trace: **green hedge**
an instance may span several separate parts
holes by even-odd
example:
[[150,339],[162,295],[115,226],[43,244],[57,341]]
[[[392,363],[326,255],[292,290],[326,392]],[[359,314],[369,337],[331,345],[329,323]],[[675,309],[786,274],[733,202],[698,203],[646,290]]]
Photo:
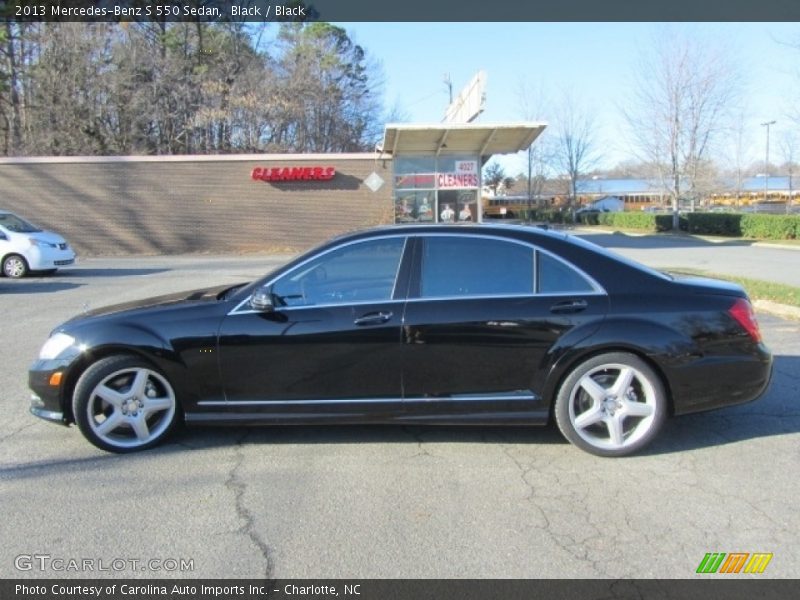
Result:
[[689,233],[781,240],[782,239],[800,239],[800,215],[743,214],[735,213],[691,213],[686,215]]
[[[689,213],[680,215],[680,229],[694,234],[698,234],[780,240],[785,239],[800,239],[800,215],[747,214],[737,213]],[[601,225],[648,232],[668,231],[672,229],[673,214],[657,214],[641,212],[604,212],[602,213],[585,213],[576,215],[576,220],[580,223],[588,225]],[[555,223],[568,222],[570,217],[568,211],[546,210],[533,210],[530,218]],[[528,217],[523,210],[522,218]]]
[[[714,235],[778,240],[785,239],[800,239],[800,215],[745,214],[737,213],[690,213],[680,216],[680,229],[695,234]],[[672,214],[658,214],[631,212],[617,212],[615,213],[599,213],[580,215],[581,223],[592,225],[596,224],[649,232],[672,230]]]
[[598,224],[629,229],[654,232],[659,231],[665,231],[672,228],[672,215],[667,215],[638,212],[610,212],[606,213],[601,213],[596,215]]
[[576,223],[588,225],[598,225],[599,223],[598,219],[601,213],[575,213],[575,219]]
[[[536,221],[544,221],[550,223],[560,223],[570,222],[570,216],[568,212],[551,209],[536,209],[536,210],[531,211],[530,219]],[[521,211],[524,213],[527,211]]]
[[800,215],[770,215],[746,214],[742,216],[740,225],[742,236],[763,239],[773,239],[777,240],[786,239],[800,239]]
[[742,214],[734,213],[690,213],[686,215],[689,234],[690,233],[729,236],[741,236],[741,222]]

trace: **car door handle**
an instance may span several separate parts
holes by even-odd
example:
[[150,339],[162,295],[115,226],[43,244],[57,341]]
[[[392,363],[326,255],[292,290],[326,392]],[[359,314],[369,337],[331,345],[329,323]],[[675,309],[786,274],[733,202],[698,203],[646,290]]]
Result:
[[550,311],[553,313],[574,313],[583,311],[588,307],[588,303],[584,300],[569,300],[567,301],[559,302],[550,307]]
[[354,320],[354,324],[360,326],[381,324],[385,323],[391,319],[394,314],[391,312],[378,312],[374,313],[368,313]]

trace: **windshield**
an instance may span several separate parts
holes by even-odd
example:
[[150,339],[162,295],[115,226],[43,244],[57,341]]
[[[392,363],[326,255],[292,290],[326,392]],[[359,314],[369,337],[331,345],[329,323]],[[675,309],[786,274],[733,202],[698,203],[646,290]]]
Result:
[[9,231],[19,233],[30,233],[43,231],[41,229],[19,217],[10,213],[0,213],[0,226],[2,226]]

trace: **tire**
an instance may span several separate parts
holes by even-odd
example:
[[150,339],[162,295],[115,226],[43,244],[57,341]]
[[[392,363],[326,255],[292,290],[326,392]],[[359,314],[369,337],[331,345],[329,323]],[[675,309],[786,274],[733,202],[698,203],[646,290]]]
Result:
[[629,353],[616,352],[595,356],[576,366],[565,379],[557,394],[554,411],[557,424],[564,437],[582,450],[599,456],[612,457],[626,456],[636,452],[652,441],[663,424],[667,413],[667,398],[661,379],[653,369],[641,359]]
[[16,254],[12,254],[7,256],[3,259],[2,268],[4,275],[11,278],[23,278],[29,271],[29,267],[27,262],[23,256]]
[[158,445],[171,433],[175,426],[179,409],[173,388],[165,377],[149,363],[136,357],[119,355],[102,359],[91,365],[78,380],[73,396],[73,414],[77,425],[87,440],[99,448],[110,452],[125,453],[143,450]]

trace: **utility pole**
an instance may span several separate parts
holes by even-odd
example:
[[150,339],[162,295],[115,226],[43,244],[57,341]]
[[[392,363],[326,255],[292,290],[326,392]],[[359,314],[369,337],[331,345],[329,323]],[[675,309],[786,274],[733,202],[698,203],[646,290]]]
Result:
[[448,88],[449,96],[449,101],[452,106],[453,99],[453,87],[451,78],[449,72],[444,75],[443,81]]
[[532,217],[531,217],[533,200],[532,195],[532,170],[533,154],[532,143],[528,148],[527,154],[528,166],[527,189],[527,222],[532,222]]

